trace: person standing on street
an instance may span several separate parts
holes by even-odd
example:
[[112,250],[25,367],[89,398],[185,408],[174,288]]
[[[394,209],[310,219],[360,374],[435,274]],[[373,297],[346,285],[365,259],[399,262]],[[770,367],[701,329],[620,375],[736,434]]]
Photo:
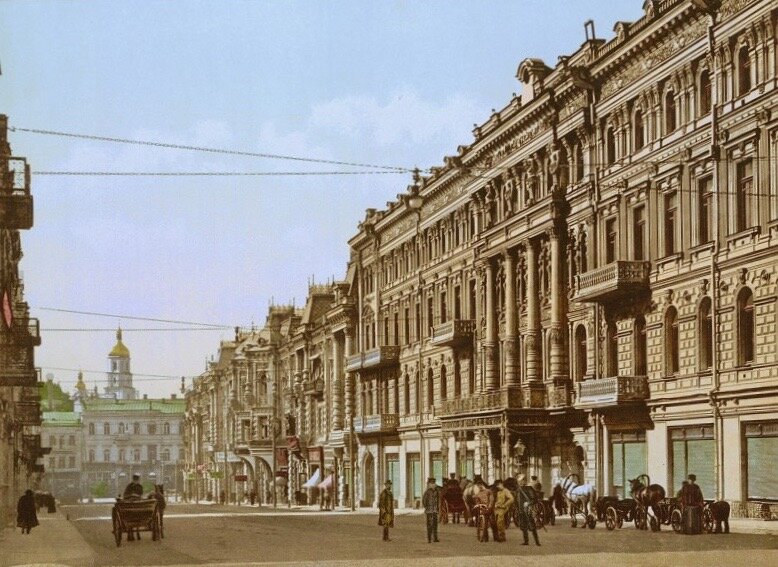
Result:
[[394,514],[394,506],[391,480],[387,480],[385,483],[385,487],[380,494],[379,499],[379,512],[378,525],[383,526],[383,541],[390,541],[389,534],[389,529],[395,527],[393,526]]
[[496,487],[494,505],[496,524],[495,542],[506,542],[506,516],[511,505],[514,501],[514,497],[503,485],[502,480],[495,480]]
[[427,534],[428,543],[435,542],[439,542],[438,535],[438,517],[440,505],[440,491],[435,483],[435,479],[431,477],[428,480],[427,488],[423,496],[422,501],[425,510]]
[[526,485],[526,476],[522,474],[518,478],[517,504],[519,512],[519,526],[522,531],[523,537],[523,541],[522,545],[529,545],[528,532],[531,531],[536,545],[540,546],[537,530],[533,515],[531,512],[531,507],[538,498],[533,488]]
[[37,518],[35,498],[32,490],[27,489],[24,495],[20,497],[17,506],[17,526],[21,528],[23,534],[30,534],[31,529],[39,525]]

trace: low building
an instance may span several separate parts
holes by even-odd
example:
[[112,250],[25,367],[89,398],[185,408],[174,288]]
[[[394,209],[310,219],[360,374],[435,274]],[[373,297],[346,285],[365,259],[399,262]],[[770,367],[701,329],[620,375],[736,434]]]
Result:
[[40,489],[51,492],[60,502],[75,502],[86,495],[83,491],[84,485],[81,479],[82,473],[83,439],[80,414],[76,412],[54,411],[45,411],[43,415],[41,430],[41,436],[43,443],[52,450],[44,459],[45,471],[41,480]]

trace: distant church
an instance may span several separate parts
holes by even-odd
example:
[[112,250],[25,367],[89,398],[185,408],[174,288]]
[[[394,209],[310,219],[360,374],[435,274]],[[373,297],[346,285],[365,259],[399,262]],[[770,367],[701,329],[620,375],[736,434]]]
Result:
[[118,328],[116,334],[117,341],[115,345],[108,355],[109,361],[109,371],[107,374],[107,380],[108,384],[104,389],[104,393],[100,396],[101,398],[121,400],[134,400],[138,398],[137,392],[132,383],[132,374],[130,370],[130,353],[128,349],[122,341],[122,329]]

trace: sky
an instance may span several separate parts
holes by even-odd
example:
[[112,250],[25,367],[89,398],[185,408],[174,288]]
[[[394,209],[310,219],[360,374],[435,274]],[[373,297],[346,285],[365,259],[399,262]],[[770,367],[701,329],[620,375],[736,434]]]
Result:
[[[521,87],[514,75],[523,58],[538,57],[554,67],[558,56],[574,52],[584,42],[584,21],[594,19],[598,38],[611,39],[615,21],[632,21],[642,16],[642,0],[435,0],[243,1],[201,2],[5,0],[0,5],[0,112],[9,116],[10,127],[407,168],[437,166],[461,144],[471,144],[473,124],[486,122],[493,108],[503,108]],[[412,182],[409,174],[380,169],[192,151],[38,134],[16,130],[8,133],[14,155],[26,157],[31,165],[36,224],[22,235],[24,289],[33,316],[41,320],[42,345],[36,351],[36,364],[70,391],[81,368],[88,386],[103,389],[116,326],[122,325],[138,390],[153,397],[177,393],[181,376],[194,377],[234,332],[225,328],[263,326],[270,303],[303,305],[309,285],[345,277],[348,245],[368,207],[382,209]],[[373,172],[355,175],[259,176],[49,176],[46,172],[324,172]],[[129,317],[205,323],[226,329],[136,320]],[[67,313],[51,309],[120,315],[107,317]]]

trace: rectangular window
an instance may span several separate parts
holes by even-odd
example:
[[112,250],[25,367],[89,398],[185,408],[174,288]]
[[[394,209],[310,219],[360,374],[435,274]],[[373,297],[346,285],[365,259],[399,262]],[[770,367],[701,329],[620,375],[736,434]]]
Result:
[[110,462],[110,451],[108,450],[104,450],[103,453],[103,462]]
[[410,502],[412,503],[416,500],[421,498],[421,489],[422,485],[421,470],[421,463],[419,453],[407,454],[407,492]]
[[712,216],[713,212],[713,192],[712,194],[713,184],[711,176],[698,180],[698,245],[713,241],[712,227],[713,229],[713,220]]
[[704,497],[711,498],[715,497],[716,489],[714,464],[715,460],[715,445],[712,426],[678,428],[670,430],[671,445],[672,477],[670,481],[672,495],[676,494],[681,489],[682,483],[691,473],[697,476],[696,482],[702,490]]
[[68,459],[68,468],[72,469],[75,468],[75,456],[69,456]]
[[387,455],[386,466],[386,479],[392,481],[393,490],[399,493],[400,481],[400,474],[399,457],[396,455]]
[[778,422],[748,423],[745,428],[747,457],[747,498],[752,499],[776,501],[778,497],[778,477],[775,473],[775,464],[778,460]]
[[677,250],[676,241],[677,235],[678,205],[677,192],[674,191],[664,194],[664,212],[665,216],[664,231],[664,255],[667,256],[674,254]]
[[428,476],[436,479],[436,481],[443,481],[443,458],[440,452],[430,452],[430,467]]
[[634,260],[646,260],[645,249],[645,206],[640,206],[633,209],[633,252]]
[[104,435],[110,435],[110,425],[107,421],[105,424],[104,422],[103,431]]
[[410,333],[410,311],[408,307],[404,307],[403,330],[403,334],[404,344],[410,344],[411,340]]
[[618,235],[617,230],[617,218],[611,218],[606,220],[605,229],[606,234],[605,251],[605,258],[606,264],[610,264],[616,260],[617,246],[617,239]]
[[432,297],[428,297],[427,302],[427,328],[428,336],[432,336],[432,328],[434,324],[434,306]]
[[753,173],[752,160],[748,159],[737,164],[737,168],[736,173],[737,177],[736,181],[735,224],[736,222],[735,232],[740,232],[747,229],[751,223],[750,215],[748,209],[748,205],[750,201],[750,195],[753,190]]
[[471,450],[466,452],[464,461],[460,461],[459,466],[460,472],[460,476],[464,478],[473,479],[474,477],[474,464],[475,460],[474,455],[474,451]]
[[440,323],[445,323],[447,320],[447,295],[445,291],[440,293]]
[[421,304],[417,302],[415,305],[415,340],[420,341],[422,337],[422,333],[421,331],[422,327],[422,323]]
[[611,479],[612,491],[620,498],[629,498],[629,479],[633,479],[647,470],[645,432],[636,433],[613,433],[611,440]]
[[458,320],[461,319],[461,290],[460,286],[455,286],[454,291],[454,319]]
[[477,295],[476,290],[476,280],[470,280],[469,285],[469,320],[476,320]]
[[382,340],[383,345],[390,345],[391,343],[389,333],[389,318],[387,315],[384,319],[383,338],[383,342]]

